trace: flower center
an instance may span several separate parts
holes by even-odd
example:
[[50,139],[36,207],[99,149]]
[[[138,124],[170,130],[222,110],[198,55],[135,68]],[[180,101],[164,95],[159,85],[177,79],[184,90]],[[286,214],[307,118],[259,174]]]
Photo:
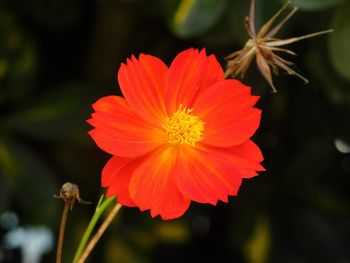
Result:
[[196,116],[192,114],[192,109],[188,109],[180,105],[179,109],[170,117],[167,118],[163,126],[168,134],[168,143],[172,145],[178,145],[180,144],[189,145],[193,147],[198,141],[202,140],[204,127],[204,123]]

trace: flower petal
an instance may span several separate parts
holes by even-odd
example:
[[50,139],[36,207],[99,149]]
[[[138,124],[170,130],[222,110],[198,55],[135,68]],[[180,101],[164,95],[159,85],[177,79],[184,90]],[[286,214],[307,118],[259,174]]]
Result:
[[131,107],[141,118],[158,127],[161,125],[160,120],[166,118],[165,94],[166,82],[168,71],[167,66],[159,59],[150,55],[140,54],[139,59],[137,59],[133,56],[132,58],[127,60],[127,64],[122,64],[118,73],[118,81],[122,92]]
[[179,108],[180,104],[190,108],[194,98],[212,84],[224,79],[224,74],[220,65],[214,55],[207,56],[205,49],[199,51],[191,48],[178,54],[175,58],[170,67],[168,76],[166,98],[169,116]]
[[230,161],[239,169],[241,174],[243,178],[250,178],[256,176],[258,171],[265,171],[264,167],[260,164],[264,159],[260,149],[253,141],[249,140],[239,145],[229,148],[225,148],[226,152],[229,156]]
[[136,167],[140,164],[134,160],[136,159],[122,158],[114,156],[107,162],[102,172],[102,178],[101,187],[109,187],[106,193],[106,197],[116,196],[118,203],[125,206],[134,207],[135,205],[130,197],[129,192],[129,184],[131,176]]
[[95,113],[92,114],[92,118],[88,122],[96,128],[89,132],[99,147],[110,154],[125,157],[133,157],[142,155],[151,151],[167,141],[167,136],[165,132],[149,124],[136,115],[131,109],[127,102],[123,98],[116,96],[107,96],[109,97],[104,97],[97,101],[93,106]]
[[259,125],[260,121],[261,110],[253,107],[259,97],[250,95],[250,87],[244,85],[240,82],[236,80],[224,80],[211,86],[198,96],[193,105],[193,113],[199,117],[204,122],[203,143],[210,145],[221,147],[228,147],[241,144],[250,138],[255,132]]
[[142,211],[150,209],[152,218],[159,215],[165,220],[180,217],[188,208],[190,204],[190,200],[182,195],[178,190],[173,180],[173,172],[177,157],[177,147],[168,147],[151,155],[149,159],[140,165],[135,171],[131,179],[129,189],[131,197],[135,203]]
[[264,167],[260,164],[264,159],[262,154],[258,146],[252,141],[248,139],[248,141],[236,146],[226,148],[214,147],[206,145],[199,145],[198,147],[201,149],[206,149],[206,151],[213,151],[219,154],[234,166],[240,173],[243,178],[250,178],[256,176],[258,171],[265,171]]
[[174,180],[180,192],[185,196],[195,201],[202,203],[209,203],[215,205],[219,199],[220,200],[226,202],[228,195],[237,195],[242,179],[241,173],[229,159],[227,155],[213,149],[209,149],[204,147],[200,147],[201,149],[185,146],[180,148],[179,149],[178,160],[174,172]]

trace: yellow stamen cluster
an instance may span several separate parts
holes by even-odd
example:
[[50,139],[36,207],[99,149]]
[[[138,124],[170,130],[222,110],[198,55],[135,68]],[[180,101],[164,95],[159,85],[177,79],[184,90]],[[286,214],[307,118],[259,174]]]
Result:
[[188,109],[180,105],[179,109],[170,117],[167,118],[163,126],[166,131],[168,135],[168,143],[172,145],[179,145],[179,144],[192,146],[193,148],[197,142],[202,140],[204,127],[204,123],[196,116],[192,114],[192,109]]

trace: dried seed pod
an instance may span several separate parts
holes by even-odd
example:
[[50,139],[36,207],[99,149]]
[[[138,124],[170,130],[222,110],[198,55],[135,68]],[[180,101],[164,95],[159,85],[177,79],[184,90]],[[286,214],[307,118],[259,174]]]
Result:
[[72,209],[76,201],[77,201],[82,204],[89,204],[92,202],[87,202],[83,200],[80,197],[78,185],[68,182],[64,184],[63,184],[60,191],[60,195],[54,195],[55,198],[59,198],[65,200],[63,201],[68,202],[70,209]]
[[256,33],[255,24],[255,0],[251,0],[251,3],[249,15],[245,21],[245,26],[250,38],[246,43],[243,49],[235,52],[226,57],[227,63],[225,74],[225,77],[235,77],[239,74],[242,79],[254,57],[256,58],[256,62],[259,70],[271,87],[273,92],[277,91],[273,83],[271,71],[277,75],[280,68],[281,69],[290,75],[294,75],[302,79],[306,83],[309,81],[291,68],[293,63],[282,58],[273,52],[283,52],[292,55],[296,55],[293,51],[279,47],[286,45],[311,37],[332,32],[334,30],[326,30],[298,37],[295,37],[287,39],[279,39],[274,37],[289,18],[297,11],[297,7],[293,6],[293,8],[285,18],[279,23],[273,27],[274,22],[291,3],[289,0],[268,22],[263,25],[258,33]]

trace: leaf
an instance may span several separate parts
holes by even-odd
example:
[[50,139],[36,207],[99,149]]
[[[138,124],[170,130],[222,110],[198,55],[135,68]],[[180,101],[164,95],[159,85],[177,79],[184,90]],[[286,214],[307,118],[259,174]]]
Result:
[[3,178],[6,178],[6,176],[10,179],[8,175],[16,174],[17,172],[17,164],[15,158],[9,150],[7,146],[2,139],[1,141],[0,139],[0,171],[2,175]]
[[350,48],[349,50],[350,42],[350,15],[349,17],[350,9],[350,1],[344,5],[340,6],[337,10],[334,18],[332,27],[335,31],[330,35],[329,42],[329,46],[331,58],[331,61],[335,69],[340,76],[347,80],[350,80]]
[[176,222],[164,222],[164,224],[160,224],[156,225],[155,230],[155,234],[161,243],[183,243],[187,242],[190,238],[190,236],[189,229],[187,225],[185,225],[183,221],[180,221]]
[[[249,10],[249,3],[245,1],[230,1],[230,4],[226,13],[228,24],[233,40],[243,46],[248,39],[248,35],[244,25],[244,21],[246,16],[248,16]],[[237,10],[241,10],[238,13]]]
[[346,0],[293,0],[292,3],[302,10],[308,10],[312,11],[324,9],[333,7],[334,6],[338,5],[344,2]]
[[114,237],[112,238],[108,238],[106,242],[105,253],[106,262],[110,262],[133,263],[147,263],[151,261],[148,258],[147,254],[146,254],[138,248],[139,249],[135,248],[123,241]]
[[4,178],[7,178],[10,183],[10,191],[13,195],[11,196],[20,207],[20,212],[27,217],[25,222],[37,222],[47,220],[51,220],[55,213],[52,213],[52,210],[55,205],[55,200],[52,195],[58,191],[55,186],[53,174],[43,159],[35,152],[21,143],[17,141],[6,138],[2,138],[0,141],[0,164],[8,168],[1,171]]
[[24,97],[33,86],[34,77],[37,65],[37,56],[35,47],[32,40],[23,30],[13,14],[5,10],[0,10],[0,34],[2,37],[0,40],[0,83],[2,90],[0,96],[0,100],[10,97],[13,100],[18,100]]
[[219,19],[224,12],[226,8],[228,1],[226,0],[217,1],[215,0],[182,0],[177,2],[177,7],[171,11],[170,20],[170,26],[176,35],[185,38],[192,37],[203,33],[211,28]]
[[76,84],[67,84],[64,86],[53,89],[53,91],[45,93],[31,101],[8,119],[4,124],[10,132],[15,131],[41,139],[56,140],[65,136],[70,136],[82,131],[86,121],[90,107],[86,97],[86,89],[84,85]]
[[350,105],[350,90],[347,83],[345,81],[335,74],[328,74],[334,70],[331,63],[325,63],[324,57],[318,55],[325,51],[318,45],[314,45],[310,50],[305,58],[307,67],[313,74],[312,79],[310,79],[310,82],[319,82],[319,84],[328,99],[332,104],[337,105],[346,104]]
[[245,247],[247,262],[252,263],[263,263],[268,262],[267,260],[271,245],[271,235],[270,226],[268,221],[266,217],[261,217],[256,223],[255,229],[250,239],[247,243]]

